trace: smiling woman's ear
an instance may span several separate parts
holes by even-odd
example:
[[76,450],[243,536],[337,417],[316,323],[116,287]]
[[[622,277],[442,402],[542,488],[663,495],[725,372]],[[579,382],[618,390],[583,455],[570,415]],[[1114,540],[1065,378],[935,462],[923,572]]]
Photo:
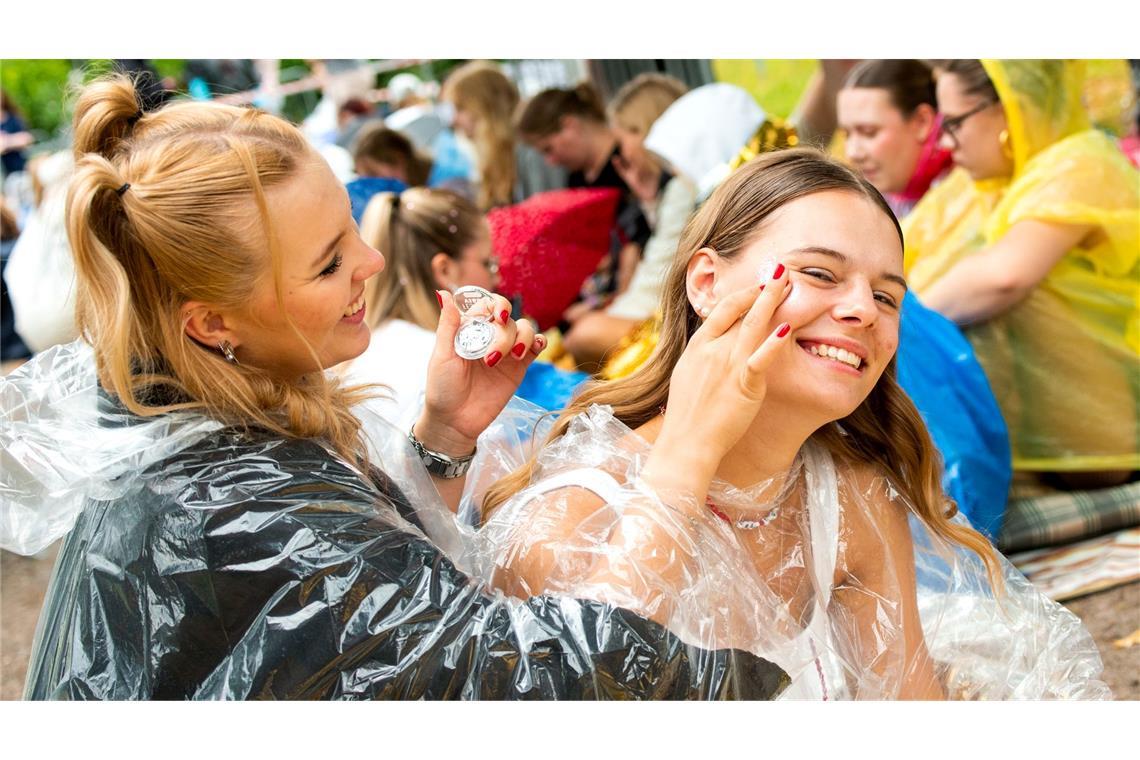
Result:
[[217,347],[223,343],[228,343],[235,349],[241,345],[241,341],[234,330],[229,326],[224,316],[216,310],[201,302],[192,301],[184,305],[182,311],[182,317],[185,333],[192,339],[202,345],[212,349]]
[[700,313],[702,308],[711,310],[716,302],[715,290],[716,280],[716,253],[710,247],[701,249],[689,259],[686,278],[686,290],[690,304]]

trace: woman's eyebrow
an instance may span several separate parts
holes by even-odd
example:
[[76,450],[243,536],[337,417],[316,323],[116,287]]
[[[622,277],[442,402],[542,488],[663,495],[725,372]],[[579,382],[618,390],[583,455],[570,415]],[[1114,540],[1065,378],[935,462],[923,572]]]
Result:
[[[805,246],[788,251],[787,254],[804,253],[824,255],[835,259],[844,264],[849,263],[850,259],[847,255],[833,249],[822,246]],[[903,277],[892,273],[882,273],[880,278],[897,284],[902,287],[905,291],[909,289],[907,282]]]

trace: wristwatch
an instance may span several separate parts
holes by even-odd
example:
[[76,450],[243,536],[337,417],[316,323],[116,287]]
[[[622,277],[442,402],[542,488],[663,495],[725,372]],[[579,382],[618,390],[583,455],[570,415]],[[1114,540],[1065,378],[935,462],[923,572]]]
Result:
[[427,449],[414,435],[414,423],[408,434],[408,438],[416,453],[430,474],[443,479],[451,479],[464,476],[470,467],[476,452],[463,457],[453,457]]

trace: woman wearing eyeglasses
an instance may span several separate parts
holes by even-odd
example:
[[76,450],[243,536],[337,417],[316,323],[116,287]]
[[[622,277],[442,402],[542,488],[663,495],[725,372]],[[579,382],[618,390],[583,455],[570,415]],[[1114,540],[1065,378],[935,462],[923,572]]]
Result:
[[1048,474],[1049,482],[1075,488],[1103,487],[1130,481],[1140,467],[1137,414],[1140,391],[1140,199],[1140,177],[1109,137],[1091,128],[1081,101],[1082,62],[1053,60],[988,61],[952,60],[939,65],[936,96],[942,117],[941,142],[959,168],[921,201],[904,223],[906,276],[921,300],[963,327],[988,375],[1010,430],[1014,470]]
[[369,349],[349,365],[345,375],[357,382],[372,382],[387,385],[392,394],[381,412],[394,424],[410,423],[424,386],[429,361],[435,344],[441,307],[434,292],[440,290],[453,291],[462,285],[475,285],[494,292],[499,284],[498,269],[486,220],[470,201],[450,191],[413,187],[398,194],[380,193],[373,197],[361,218],[361,235],[367,244],[384,254],[391,277],[370,279],[364,295],[367,321],[373,332]]

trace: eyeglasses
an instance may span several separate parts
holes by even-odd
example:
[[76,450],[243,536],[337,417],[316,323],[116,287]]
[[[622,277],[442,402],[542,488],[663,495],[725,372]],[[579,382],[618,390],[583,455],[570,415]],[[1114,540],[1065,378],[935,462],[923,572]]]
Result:
[[952,142],[955,148],[961,147],[958,141],[957,134],[963,124],[968,118],[996,104],[996,101],[988,100],[960,115],[949,117],[944,115],[939,129],[940,133],[948,136]]

